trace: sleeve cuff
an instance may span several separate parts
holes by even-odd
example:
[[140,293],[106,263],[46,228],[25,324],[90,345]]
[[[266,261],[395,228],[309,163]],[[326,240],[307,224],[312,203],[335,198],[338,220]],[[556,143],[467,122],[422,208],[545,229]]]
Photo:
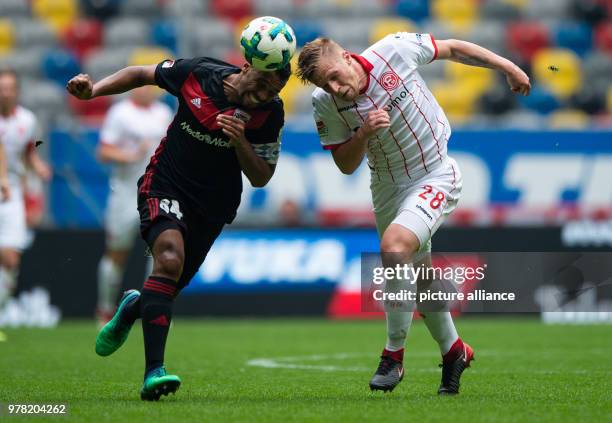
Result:
[[338,148],[342,145],[345,144],[351,140],[351,138],[348,139],[342,142],[336,144],[324,145],[322,146],[324,150],[332,151]]
[[430,63],[437,59],[438,55],[438,47],[436,43],[435,39],[432,34],[429,34],[431,38],[432,43],[434,47],[434,54],[432,58],[429,63]]

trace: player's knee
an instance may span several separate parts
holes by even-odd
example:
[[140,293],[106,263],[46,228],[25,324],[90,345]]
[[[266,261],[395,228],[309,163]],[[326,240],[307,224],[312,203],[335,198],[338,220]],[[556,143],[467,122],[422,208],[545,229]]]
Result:
[[399,253],[412,255],[418,251],[420,243],[416,235],[407,229],[399,226],[400,225],[391,225],[384,233],[380,243],[381,253]]
[[177,281],[181,275],[184,262],[184,255],[177,245],[171,242],[165,242],[164,244],[159,246],[159,253],[155,255],[154,262],[154,273]]

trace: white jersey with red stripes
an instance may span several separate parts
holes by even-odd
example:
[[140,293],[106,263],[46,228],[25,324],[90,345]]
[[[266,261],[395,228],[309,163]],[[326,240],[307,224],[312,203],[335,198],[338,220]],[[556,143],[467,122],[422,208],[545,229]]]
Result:
[[136,185],[138,178],[144,174],[146,166],[160,141],[164,136],[173,116],[172,110],[164,103],[156,101],[147,107],[138,105],[130,99],[124,99],[110,108],[100,131],[100,142],[118,147],[125,151],[136,151],[142,148],[142,144],[146,143],[150,153],[144,156],[139,162],[123,164],[114,163],[111,184],[115,187],[120,184],[127,186],[136,196]]
[[37,128],[36,118],[31,111],[21,106],[17,106],[12,114],[7,117],[0,115],[0,142],[4,147],[6,155],[9,183],[12,190],[21,190],[22,178],[25,174],[25,155],[28,148],[32,148],[34,140],[36,136]]
[[451,134],[451,128],[447,118],[417,70],[418,66],[428,64],[437,57],[437,48],[433,35],[399,32],[385,37],[367,49],[360,55],[353,55],[368,74],[367,86],[354,101],[348,102],[334,96],[317,87],[313,94],[314,116],[321,143],[325,149],[331,149],[349,140],[356,131],[364,122],[369,112],[378,109],[384,109],[389,113],[391,127],[380,131],[368,141],[367,158],[374,178],[383,181],[410,181],[428,173],[444,163],[447,153],[447,142]]

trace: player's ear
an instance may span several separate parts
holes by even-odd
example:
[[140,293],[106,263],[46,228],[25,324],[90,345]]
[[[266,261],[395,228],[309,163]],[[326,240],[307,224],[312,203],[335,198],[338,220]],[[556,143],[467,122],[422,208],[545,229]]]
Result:
[[343,50],[342,55],[342,57],[346,63],[346,64],[350,64],[352,59],[351,53],[346,50]]
[[245,63],[242,67],[241,72],[242,73],[246,74],[247,73],[252,69],[250,64],[249,63]]

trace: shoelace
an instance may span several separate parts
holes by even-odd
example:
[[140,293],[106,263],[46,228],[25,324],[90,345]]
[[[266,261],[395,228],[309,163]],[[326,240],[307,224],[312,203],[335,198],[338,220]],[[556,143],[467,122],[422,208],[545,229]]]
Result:
[[395,361],[391,358],[387,356],[381,356],[381,360],[377,369],[376,374],[383,375],[387,375],[393,366],[394,362]]

